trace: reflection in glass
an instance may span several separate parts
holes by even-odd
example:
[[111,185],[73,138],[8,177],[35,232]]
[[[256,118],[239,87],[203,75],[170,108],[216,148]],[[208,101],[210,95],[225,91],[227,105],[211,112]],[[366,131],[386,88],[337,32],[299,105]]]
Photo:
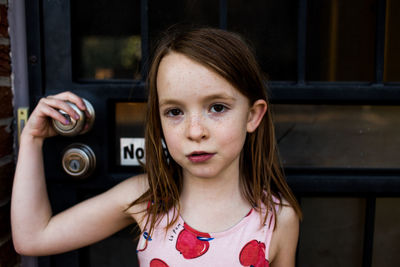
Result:
[[199,1],[195,0],[178,0],[172,1],[156,0],[148,1],[149,9],[149,29],[150,45],[151,49],[154,49],[156,43],[161,33],[173,25],[178,24],[204,26],[218,27],[219,21],[219,1],[211,0],[203,0]]
[[400,255],[399,251],[400,245],[400,198],[377,198],[376,203],[376,213],[374,237],[373,258],[372,267],[391,267],[397,265],[400,261]]
[[245,1],[233,0],[228,2],[228,29],[238,32],[245,36],[251,43],[255,49],[256,55],[263,71],[268,75],[270,80],[279,81],[294,81],[298,78],[296,74],[297,68],[297,31],[298,1],[288,0],[275,1],[271,0]]
[[285,167],[318,168],[365,168],[400,168],[400,106],[366,106],[314,105],[274,105],[276,132],[281,156]]
[[301,198],[301,205],[304,217],[300,229],[300,235],[298,261],[297,267],[332,266],[362,266],[363,241],[365,210],[365,200],[360,198],[344,198],[322,197],[317,198],[309,197]]
[[324,1],[316,0],[307,1],[308,8],[307,12],[308,16],[307,29],[307,54],[306,58],[307,66],[306,79],[313,81],[374,81],[374,70],[376,14],[377,0],[328,0]]
[[80,75],[82,79],[131,79],[140,79],[141,42],[140,36],[118,37],[89,36],[81,39],[81,62]]
[[137,80],[141,78],[141,56],[140,7],[140,0],[131,1],[115,0],[117,1],[97,0],[76,1],[71,1],[72,51],[73,75],[75,80],[83,80],[126,79],[135,79]]

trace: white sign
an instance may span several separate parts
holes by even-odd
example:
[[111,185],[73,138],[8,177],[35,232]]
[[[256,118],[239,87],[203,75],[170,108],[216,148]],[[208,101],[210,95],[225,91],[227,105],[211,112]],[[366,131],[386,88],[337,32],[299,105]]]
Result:
[[120,138],[120,161],[122,166],[140,166],[139,162],[145,163],[145,153],[144,146],[145,142],[144,138]]

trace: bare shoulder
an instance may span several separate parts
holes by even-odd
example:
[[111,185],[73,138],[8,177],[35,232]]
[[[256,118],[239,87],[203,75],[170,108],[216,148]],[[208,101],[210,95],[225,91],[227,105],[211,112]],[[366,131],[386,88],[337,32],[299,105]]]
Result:
[[131,200],[132,201],[133,201],[139,197],[145,192],[147,191],[148,187],[147,175],[145,174],[141,174],[139,175],[133,176],[124,180],[113,188],[115,190],[123,192],[129,192],[128,196],[130,196]]
[[298,241],[299,231],[299,218],[297,214],[293,208],[283,199],[283,204],[277,212],[277,223],[272,237],[270,249],[270,262],[273,267],[294,266],[295,262],[295,255]]
[[124,198],[124,202],[128,205],[137,199],[144,193],[148,190],[149,187],[146,174],[141,174],[139,175],[133,176],[123,181],[114,187],[112,190],[116,190],[119,195]]
[[[112,188],[108,192],[118,199],[118,201],[123,210],[126,210],[126,213],[131,215],[132,214],[140,212],[143,208],[139,206],[132,206],[130,205],[149,189],[146,173],[135,176],[133,176],[123,181]],[[137,219],[139,218],[134,218]]]
[[289,205],[291,204],[287,203],[284,199],[282,207],[277,213],[277,231],[279,228],[282,229],[286,230],[289,228],[298,227],[299,223],[299,218],[294,209]]

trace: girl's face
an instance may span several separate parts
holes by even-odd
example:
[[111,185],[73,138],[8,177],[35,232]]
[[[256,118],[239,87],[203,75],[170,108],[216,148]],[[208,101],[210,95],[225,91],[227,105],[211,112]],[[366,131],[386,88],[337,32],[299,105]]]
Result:
[[248,99],[244,96],[222,77],[200,64],[179,53],[170,53],[162,59],[159,66],[157,80],[157,89],[159,100],[159,110],[164,137],[170,154],[175,161],[182,167],[184,177],[211,178],[226,175],[230,176],[239,174],[239,157],[244,144],[247,132],[254,131],[258,124],[255,120],[255,107],[250,107]]

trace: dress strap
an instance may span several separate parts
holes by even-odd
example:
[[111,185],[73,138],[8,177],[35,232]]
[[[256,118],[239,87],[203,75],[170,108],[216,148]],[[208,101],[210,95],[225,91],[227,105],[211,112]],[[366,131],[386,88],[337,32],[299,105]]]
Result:
[[270,210],[266,221],[267,230],[266,234],[265,245],[265,256],[268,261],[269,259],[269,253],[270,245],[274,229],[275,225],[275,218],[274,214],[272,210]]
[[[275,226],[275,221],[276,221],[274,213],[274,210],[270,209],[268,212],[268,216],[266,222],[267,230],[265,242],[266,247],[265,252],[266,259],[269,260],[269,255],[270,245]],[[273,196],[272,197],[273,204],[272,208],[275,209],[275,213],[278,213],[280,207],[280,203],[279,199]]]

